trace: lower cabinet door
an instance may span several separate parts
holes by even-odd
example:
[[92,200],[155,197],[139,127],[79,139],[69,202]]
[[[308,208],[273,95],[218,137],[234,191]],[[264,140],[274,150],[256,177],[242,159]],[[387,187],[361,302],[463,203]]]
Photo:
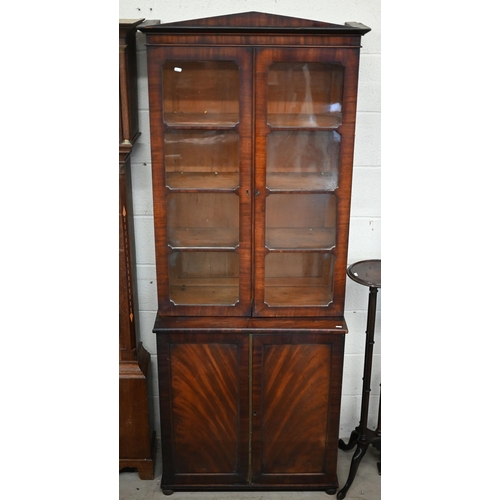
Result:
[[281,485],[286,488],[303,489],[338,489],[338,481],[336,472],[342,372],[343,366],[344,335],[295,333],[291,334],[262,334],[253,336],[252,379],[252,482],[257,485]]
[[217,488],[226,485],[245,485],[248,480],[249,456],[249,381],[248,351],[249,337],[243,334],[195,333],[169,333],[157,335],[162,445],[163,476],[161,486],[163,490]]

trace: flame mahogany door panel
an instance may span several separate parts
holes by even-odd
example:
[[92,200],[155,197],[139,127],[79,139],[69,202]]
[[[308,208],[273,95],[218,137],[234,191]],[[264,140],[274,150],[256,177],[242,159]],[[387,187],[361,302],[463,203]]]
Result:
[[158,334],[157,338],[158,346],[159,381],[162,440],[163,473],[162,488],[175,485],[182,489],[216,486],[246,484],[248,475],[248,448],[249,444],[248,409],[248,374],[248,336],[239,334],[226,335],[206,331],[198,334],[184,333]]
[[258,335],[253,336],[252,455],[253,482],[257,484],[280,484],[299,487],[338,488],[336,471],[341,388],[341,377],[343,366],[344,335],[304,334],[289,333]]

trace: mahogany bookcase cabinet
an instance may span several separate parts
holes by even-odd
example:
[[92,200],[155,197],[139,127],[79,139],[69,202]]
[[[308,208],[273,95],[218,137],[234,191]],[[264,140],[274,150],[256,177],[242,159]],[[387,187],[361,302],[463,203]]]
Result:
[[167,495],[176,490],[324,490],[333,495],[338,487],[336,468],[345,333],[344,305],[360,40],[370,29],[360,23],[333,24],[253,12],[145,27],[148,64],[158,302],[158,312],[154,330],[157,336],[163,470],[161,488]]

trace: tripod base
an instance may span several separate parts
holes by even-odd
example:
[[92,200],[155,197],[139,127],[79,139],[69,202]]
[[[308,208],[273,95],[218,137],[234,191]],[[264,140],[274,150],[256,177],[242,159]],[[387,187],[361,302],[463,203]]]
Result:
[[[368,429],[362,435],[358,426],[351,434],[348,442],[346,444],[343,440],[339,440],[339,449],[346,451],[353,449],[356,445],[356,449],[353,456],[349,473],[348,478],[344,486],[337,494],[337,499],[342,500],[344,499],[356,475],[360,463],[370,445],[373,445],[379,452],[381,448],[381,436],[379,432]],[[377,465],[380,475],[380,461]]]

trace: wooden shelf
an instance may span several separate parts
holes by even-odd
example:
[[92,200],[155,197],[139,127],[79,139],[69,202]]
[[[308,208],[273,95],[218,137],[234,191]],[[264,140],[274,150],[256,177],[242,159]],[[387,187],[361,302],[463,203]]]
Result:
[[220,279],[192,280],[187,280],[188,284],[170,286],[170,298],[178,305],[233,305],[238,301],[239,295],[238,278],[222,278]]
[[266,284],[264,301],[271,307],[279,307],[316,306],[326,306],[333,300],[333,294],[330,286],[309,286],[307,287],[298,285],[296,286],[267,286]]
[[208,190],[235,190],[239,185],[239,172],[198,172],[194,173],[190,172],[170,172],[166,171],[166,185],[171,189],[185,189]]
[[274,173],[268,172],[266,181],[268,189],[272,191],[310,191],[321,192],[334,191],[338,186],[338,172],[306,173]]
[[303,129],[316,128],[324,128],[328,129],[337,128],[342,124],[342,113],[320,114],[313,115],[307,114],[268,114],[268,124],[273,128],[299,128]]
[[239,115],[236,113],[164,113],[164,122],[169,126],[183,126],[192,127],[215,128],[233,128],[239,123]]
[[335,228],[267,228],[266,233],[266,246],[270,249],[318,249],[329,250],[335,246],[335,239],[336,233]]
[[215,248],[219,247],[228,248],[235,248],[239,243],[239,228],[210,228],[198,227],[176,228],[171,227],[168,231],[168,244],[174,248],[179,247],[184,247]]

